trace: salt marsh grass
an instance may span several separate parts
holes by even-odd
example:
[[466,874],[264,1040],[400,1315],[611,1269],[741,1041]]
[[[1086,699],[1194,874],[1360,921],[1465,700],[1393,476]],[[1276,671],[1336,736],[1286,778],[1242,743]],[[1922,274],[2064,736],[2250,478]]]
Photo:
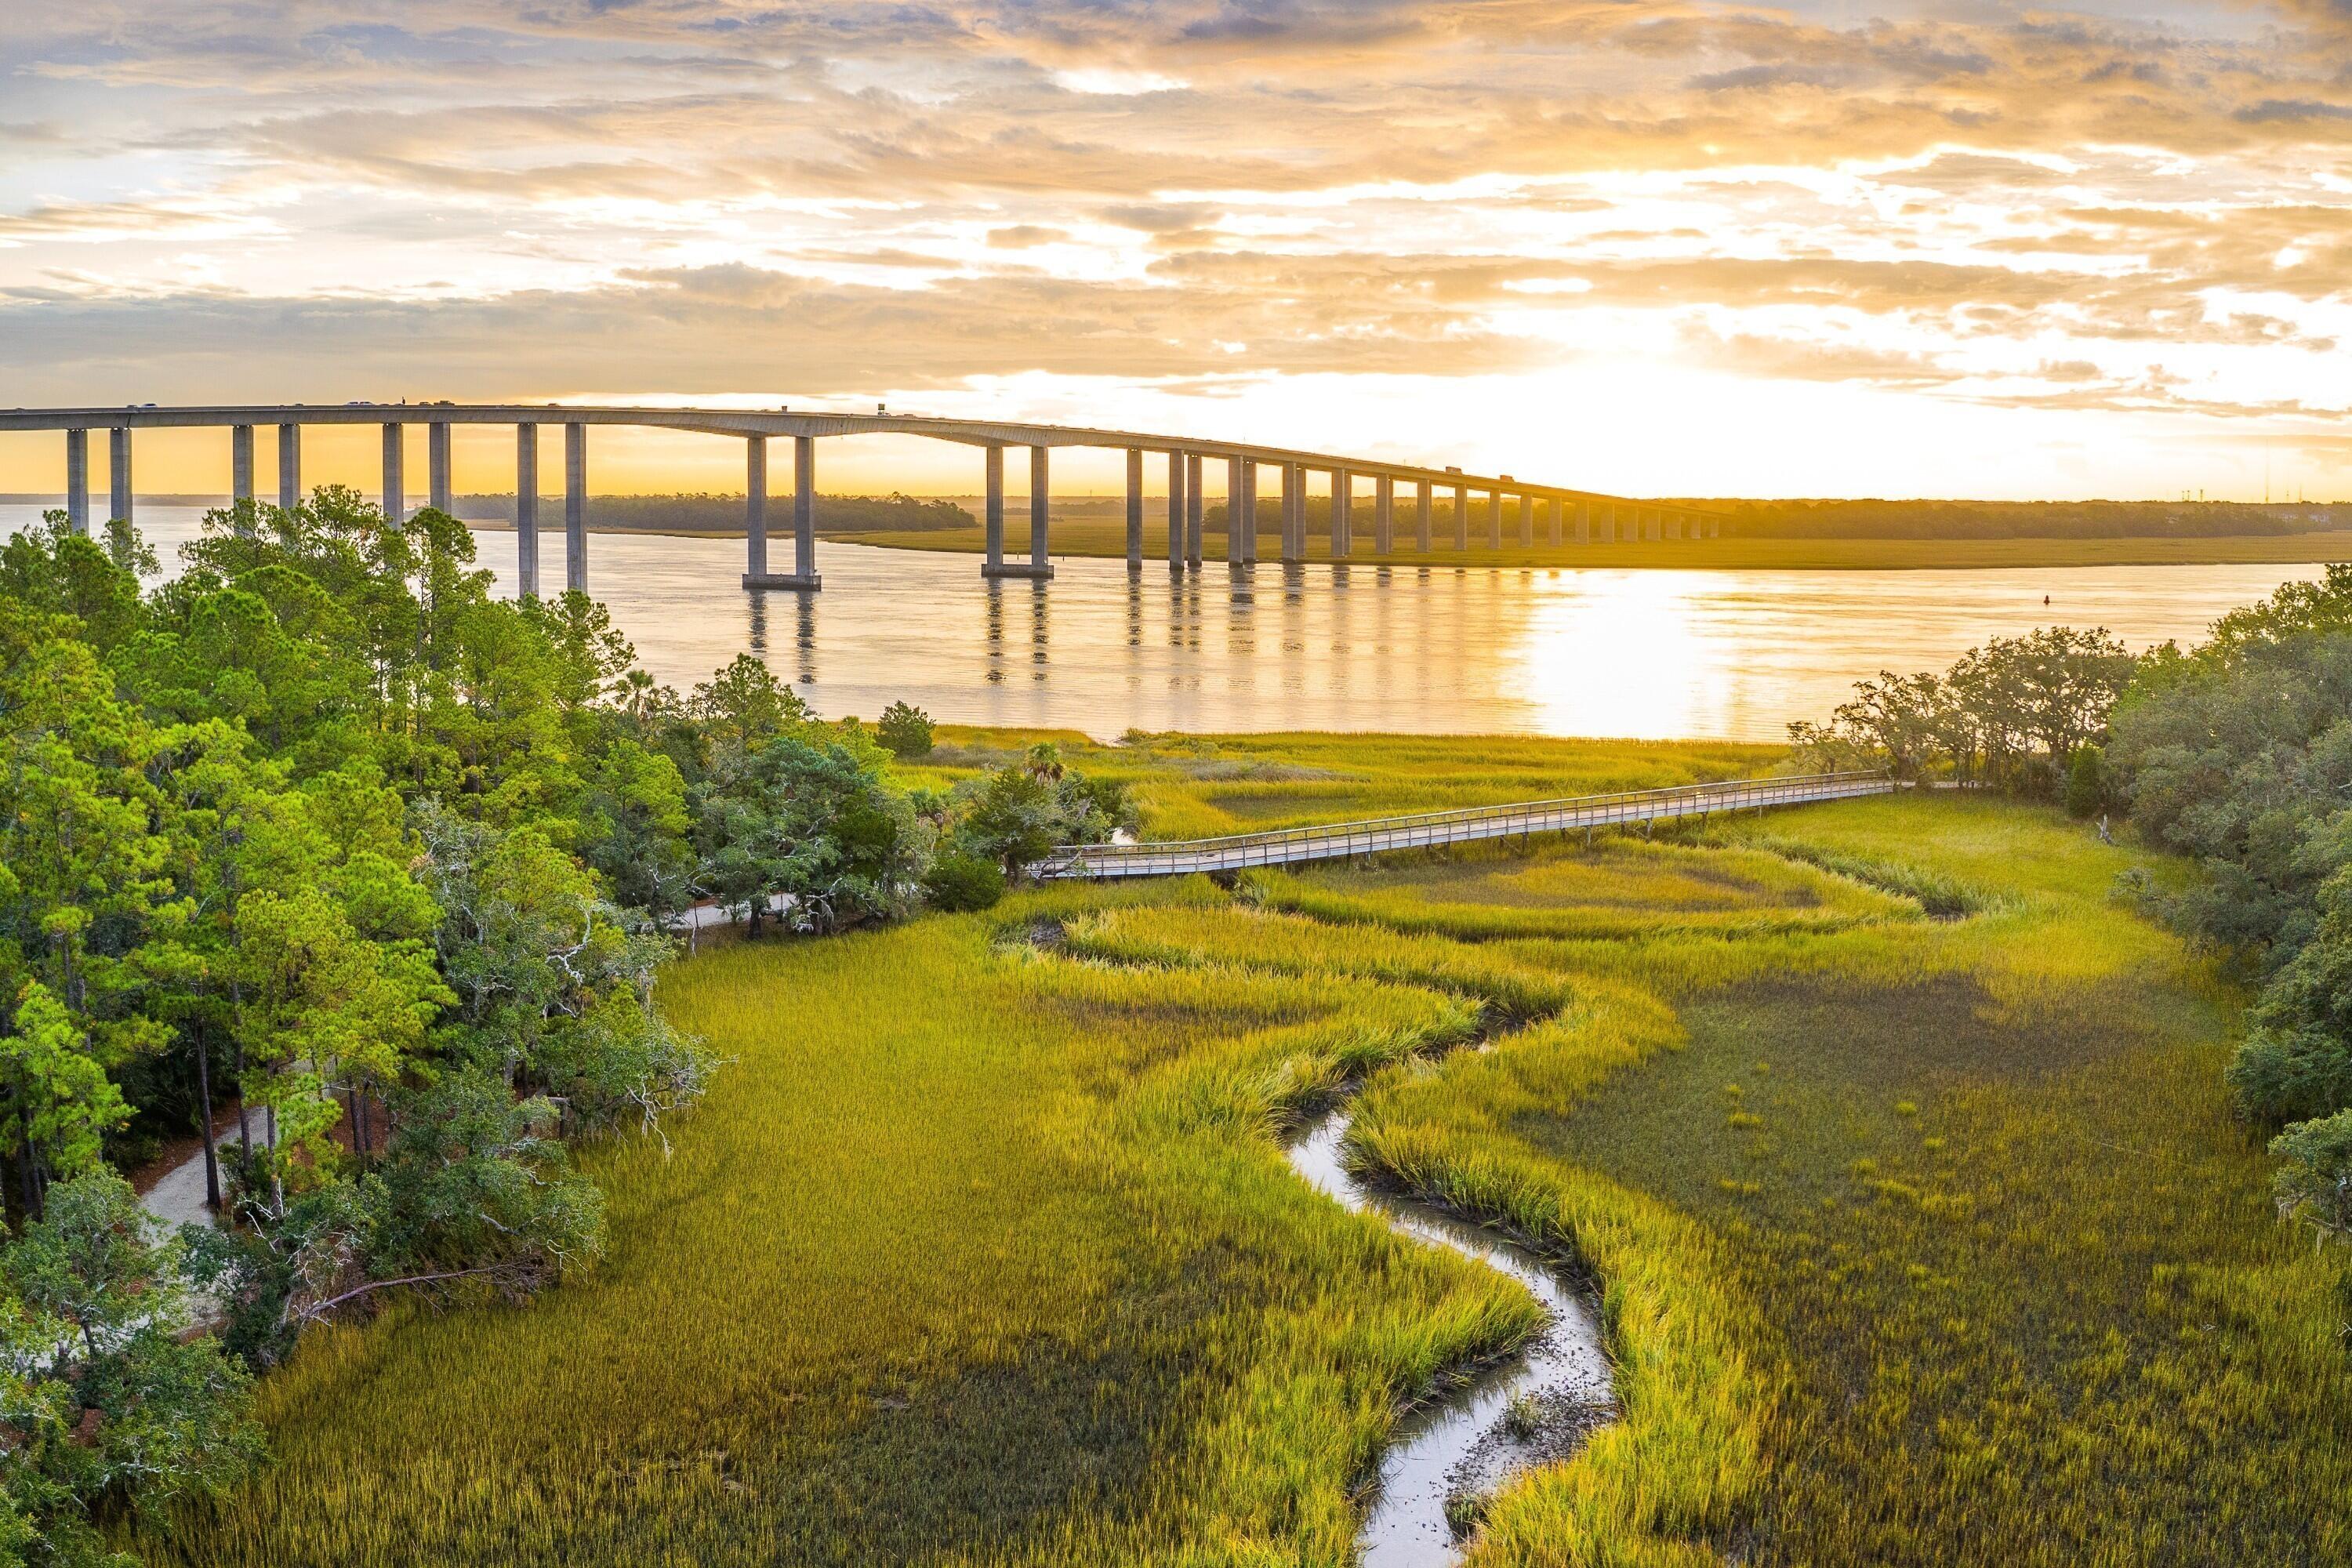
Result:
[[[993,910],[824,941],[723,946],[668,972],[661,1004],[731,1058],[720,1092],[658,1143],[610,1143],[589,1160],[612,1195],[614,1251],[597,1275],[518,1310],[401,1313],[315,1336],[263,1392],[278,1467],[149,1549],[185,1563],[1314,1564],[1348,1561],[1365,1482],[1402,1408],[1533,1331],[1534,1307],[1514,1286],[1318,1198],[1282,1163],[1281,1131],[1347,1083],[1363,1085],[1348,1154],[1370,1173],[1527,1236],[1596,1281],[1622,1411],[1572,1458],[1521,1477],[1486,1508],[1475,1563],[2332,1562],[2351,1552],[2352,1419],[2344,1267],[2273,1220],[2259,1150],[2228,1118],[2218,1068],[2240,998],[2206,962],[2107,896],[2136,856],[2052,815],[1988,801],[1911,796],[1805,809],[1660,843],[1550,844],[1245,880],[1027,893]],[[1079,766],[1131,772],[1160,832],[1223,831],[1324,798],[1342,816],[1752,771],[1736,750],[1496,742],[1491,788],[1460,743],[1322,737],[1075,747]],[[1030,738],[956,733],[925,775],[942,781]],[[1961,890],[1958,918],[1926,918],[1936,889]]]

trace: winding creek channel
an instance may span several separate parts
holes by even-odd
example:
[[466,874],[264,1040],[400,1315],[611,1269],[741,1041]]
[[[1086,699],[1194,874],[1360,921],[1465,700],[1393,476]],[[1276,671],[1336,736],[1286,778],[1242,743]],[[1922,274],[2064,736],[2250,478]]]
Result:
[[1352,1211],[1372,1214],[1410,1239],[1451,1249],[1519,1281],[1549,1310],[1550,1325],[1528,1345],[1410,1415],[1382,1458],[1376,1494],[1359,1537],[1360,1561],[1367,1568],[1424,1568],[1458,1562],[1462,1552],[1448,1507],[1462,1518],[1518,1469],[1572,1453],[1591,1427],[1615,1414],[1599,1312],[1572,1280],[1532,1250],[1430,1205],[1373,1189],[1347,1167],[1341,1148],[1352,1117],[1351,1101],[1345,1101],[1307,1124],[1285,1149],[1290,1166],[1308,1184]]

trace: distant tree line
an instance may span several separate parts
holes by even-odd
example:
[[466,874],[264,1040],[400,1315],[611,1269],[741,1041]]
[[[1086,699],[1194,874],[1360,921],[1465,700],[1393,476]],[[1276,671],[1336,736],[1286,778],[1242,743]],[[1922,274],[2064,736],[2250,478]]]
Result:
[[1727,536],[1766,538],[1967,539],[2271,536],[2352,528],[2352,504],[2273,504],[2187,501],[2021,501],[1828,500],[1780,501],[1738,500],[1701,502],[1730,511],[1722,528]]
[[[323,489],[291,512],[247,502],[207,515],[175,581],[142,593],[158,563],[126,524],[86,539],[57,514],[0,545],[0,1186],[11,1235],[0,1256],[0,1561],[108,1562],[92,1519],[229,1485],[258,1454],[250,1376],[284,1356],[306,1325],[402,1295],[523,1296],[593,1265],[605,1247],[604,1195],[570,1159],[581,1137],[649,1134],[709,1090],[717,1063],[653,1005],[654,976],[705,910],[762,931],[824,932],[934,906],[983,908],[1053,843],[1100,841],[1130,820],[1123,789],[1065,768],[1050,746],[949,787],[912,788],[900,770],[931,748],[929,718],[898,702],[874,726],[824,721],[748,655],[682,696],[648,677],[602,607],[585,597],[499,601],[462,523],[431,509],[397,523],[346,489]],[[194,1131],[224,1221],[168,1235],[119,1173]]]
[[[739,533],[744,531],[746,498],[742,492],[682,492],[669,495],[591,495],[586,505],[586,524],[594,529]],[[816,526],[824,532],[922,531],[978,528],[979,519],[953,500],[893,494],[880,498],[818,494],[814,507]],[[473,521],[513,522],[516,499],[509,493],[462,495],[451,499],[456,516]],[[788,493],[769,498],[768,516],[771,531],[790,531],[793,497]],[[541,497],[541,526],[562,522],[562,497]]]
[[2331,1237],[2352,1238],[2352,566],[2334,564],[2319,583],[2287,583],[2264,602],[2230,612],[2193,650],[2167,644],[2135,658],[2105,633],[2054,628],[1972,651],[1944,676],[1881,674],[1824,723],[1790,726],[1801,766],[1881,763],[1909,778],[1949,777],[2062,800],[2077,814],[2124,812],[2143,839],[2198,861],[2205,875],[2177,893],[2129,877],[2126,891],[2196,940],[2223,952],[2263,987],[2227,1076],[2241,1113],[2273,1135],[2280,1206]]

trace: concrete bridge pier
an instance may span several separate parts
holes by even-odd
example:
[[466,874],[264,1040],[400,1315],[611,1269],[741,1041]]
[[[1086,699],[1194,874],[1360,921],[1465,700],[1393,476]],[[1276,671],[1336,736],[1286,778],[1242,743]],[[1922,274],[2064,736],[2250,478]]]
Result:
[[1454,549],[1459,552],[1466,552],[1469,547],[1468,522],[1470,493],[1466,487],[1456,485],[1454,489]]
[[1204,499],[1202,482],[1203,462],[1201,454],[1194,452],[1186,456],[1186,496],[1185,517],[1186,541],[1186,565],[1191,572],[1198,573],[1203,565]]
[[452,513],[454,504],[452,488],[450,426],[446,421],[436,421],[427,425],[428,505],[444,513]]
[[1258,487],[1258,465],[1254,459],[1244,462],[1245,500],[1244,562],[1253,566],[1258,563],[1260,557]]
[[1538,505],[1538,498],[1531,493],[1524,493],[1518,499],[1517,517],[1518,521],[1518,543],[1522,549],[1533,547],[1534,513]]
[[752,436],[746,438],[746,568],[741,584],[746,589],[762,584],[768,577],[768,537],[766,519],[767,479],[766,437]]
[[77,533],[89,533],[89,430],[66,430],[66,526]]
[[67,514],[69,527],[76,532],[87,536],[89,531],[89,508],[88,432],[85,427],[67,430]]
[[1129,448],[1126,455],[1126,552],[1128,568],[1130,574],[1139,573],[1142,565],[1143,505],[1143,452],[1139,448]]
[[1168,520],[1167,559],[1171,576],[1181,576],[1185,569],[1185,506],[1186,455],[1179,448],[1169,451],[1167,498]]
[[1424,479],[1416,483],[1415,537],[1417,553],[1428,554],[1432,546],[1432,485]]
[[1386,555],[1391,552],[1393,545],[1393,478],[1382,473],[1375,479],[1375,547],[1378,553]]
[[794,568],[791,579],[782,585],[813,590],[822,587],[814,559],[815,544],[814,507],[817,495],[816,461],[816,437],[809,436],[794,437]]
[[1663,538],[1662,515],[1656,509],[1645,509],[1643,514],[1643,536],[1645,541],[1657,542]]
[[1496,489],[1488,492],[1487,544],[1489,549],[1498,551],[1502,546],[1502,513],[1505,492]]
[[249,424],[232,425],[232,502],[251,502],[254,499],[254,426]]
[[1350,555],[1352,543],[1352,476],[1345,468],[1336,468],[1331,471],[1330,487],[1331,509],[1330,531],[1330,553],[1336,562]]
[[[814,552],[815,437],[794,437],[794,475],[793,518],[794,569],[787,574],[769,571],[766,513],[768,481],[766,437],[747,437],[747,570],[741,581],[744,588],[813,590],[822,586],[814,566]],[[584,471],[582,493],[584,507]]]
[[395,423],[387,423],[382,426],[382,475],[381,505],[386,519],[396,524],[404,521],[405,514],[403,462],[403,426]]
[[110,520],[131,521],[133,515],[131,430],[126,426],[114,426],[110,431]]
[[572,421],[564,426],[565,462],[566,591],[586,592],[588,585],[585,517],[586,497],[586,426]]
[[1254,506],[1250,497],[1253,465],[1239,456],[1227,458],[1227,561],[1230,565],[1244,565],[1255,563],[1255,527]]
[[1666,522],[1666,538],[1678,541],[1685,537],[1685,521],[1684,514],[1676,512],[1667,514]]
[[1565,498],[1553,497],[1546,499],[1547,544],[1556,548],[1561,543],[1562,527],[1562,514],[1570,504]]
[[[520,597],[537,598],[539,594],[538,465],[538,426],[534,423],[517,424],[516,526],[518,593]],[[764,449],[762,446],[761,466],[764,476]]]
[[1041,582],[1052,579],[1055,570],[1049,560],[1049,526],[1050,506],[1049,447],[1036,444],[1030,447],[1029,514],[1029,562],[999,564],[992,574],[1003,577],[1020,577]]
[[282,510],[290,512],[298,507],[301,499],[301,426],[298,424],[280,423],[278,426],[278,503]]

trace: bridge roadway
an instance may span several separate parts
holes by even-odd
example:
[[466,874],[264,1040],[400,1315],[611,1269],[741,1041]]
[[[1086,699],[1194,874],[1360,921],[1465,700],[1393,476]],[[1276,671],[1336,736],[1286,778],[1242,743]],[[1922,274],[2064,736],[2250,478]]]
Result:
[[[1166,456],[1167,563],[1174,574],[1203,567],[1202,464],[1224,462],[1227,497],[1244,515],[1256,519],[1258,469],[1279,470],[1281,560],[1293,563],[1307,557],[1307,475],[1326,474],[1331,504],[1330,558],[1346,559],[1363,534],[1352,488],[1359,478],[1371,482],[1370,543],[1382,555],[1395,550],[1398,485],[1412,487],[1412,550],[1431,552],[1434,493],[1453,490],[1453,550],[1469,551],[1470,497],[1486,496],[1486,547],[1501,549],[1507,502],[1515,512],[1517,544],[1531,547],[1540,514],[1549,543],[1719,537],[1720,513],[1490,475],[1259,445],[1119,430],[904,415],[709,408],[433,403],[98,407],[0,410],[0,431],[62,431],[67,440],[67,511],[75,529],[89,528],[89,432],[109,431],[110,518],[132,518],[132,433],[143,428],[226,427],[231,437],[233,500],[254,500],[254,429],[277,427],[278,505],[290,510],[302,497],[300,436],[305,426],[380,426],[384,506],[406,515],[405,426],[422,424],[427,432],[426,504],[446,510],[451,501],[449,432],[454,425],[510,425],[517,430],[518,579],[521,595],[539,594],[539,426],[562,426],[567,588],[586,590],[587,434],[592,426],[655,427],[739,438],[746,442],[746,587],[818,589],[815,556],[816,441],[831,436],[907,434],[982,447],[986,540],[983,577],[1052,577],[1048,545],[1049,452],[1063,446],[1126,450],[1127,564],[1139,572],[1144,562],[1144,456]],[[769,571],[767,440],[793,440],[793,571]],[[1003,452],[1009,445],[1027,447],[1030,466],[1029,559],[1004,557]],[[1259,530],[1227,528],[1227,561],[1238,566],[1256,563]]]
[[1729,781],[1294,828],[1208,839],[1059,847],[1026,869],[1034,879],[1109,879],[1235,871],[1254,867],[1293,865],[1450,844],[1641,823],[1892,793],[1896,784],[1883,772],[1849,773]]

